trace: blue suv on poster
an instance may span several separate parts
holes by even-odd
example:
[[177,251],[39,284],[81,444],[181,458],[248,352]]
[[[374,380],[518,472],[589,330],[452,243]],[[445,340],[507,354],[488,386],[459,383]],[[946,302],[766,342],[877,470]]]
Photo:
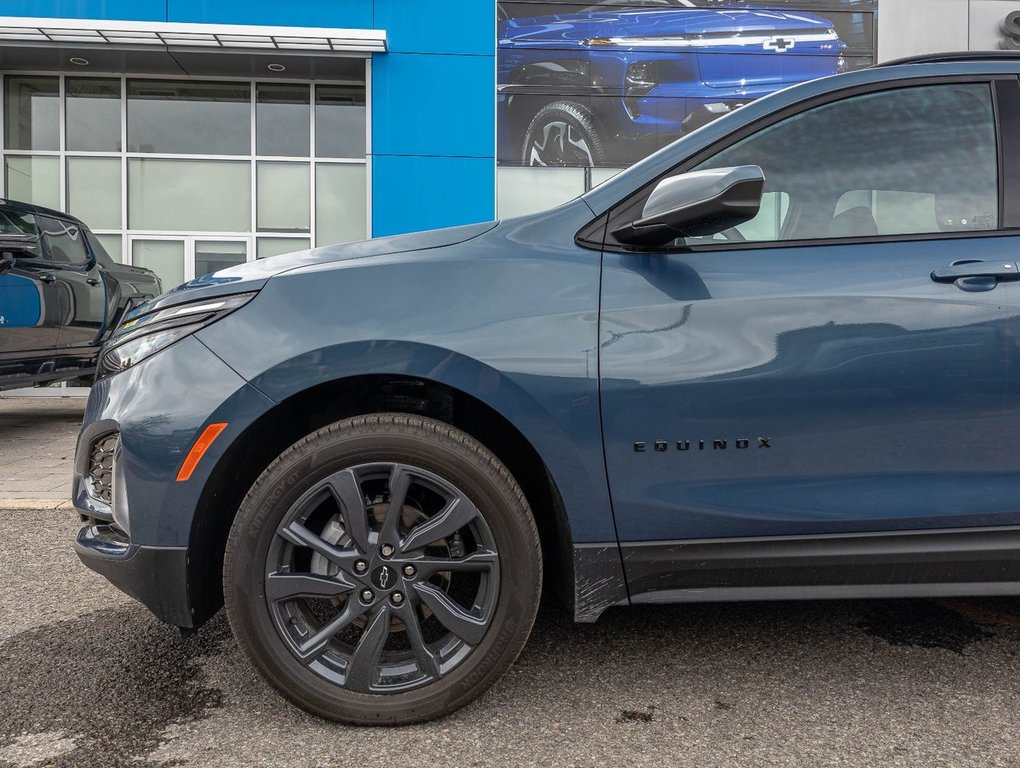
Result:
[[633,8],[607,3],[576,12],[525,18],[512,18],[501,8],[498,32],[499,160],[507,164],[601,166],[630,164],[680,136],[741,105],[789,85],[833,74],[847,68],[843,54],[847,49],[830,20],[811,13],[737,7],[699,8],[690,0],[673,0],[671,7]]

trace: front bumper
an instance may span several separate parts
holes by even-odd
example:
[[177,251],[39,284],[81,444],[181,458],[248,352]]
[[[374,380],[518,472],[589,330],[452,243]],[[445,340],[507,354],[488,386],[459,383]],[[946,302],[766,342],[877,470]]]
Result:
[[166,623],[182,627],[193,627],[193,619],[187,586],[188,550],[183,547],[162,548],[132,545],[119,529],[106,524],[94,524],[82,528],[76,537],[75,550],[84,565],[103,576],[116,587],[150,609],[155,616]]
[[[77,445],[72,490],[73,505],[85,524],[79,533],[74,547],[82,563],[146,606],[160,619],[182,627],[192,627],[204,620],[209,591],[217,586],[195,575],[208,573],[194,563],[192,540],[193,525],[207,481],[231,444],[260,416],[274,405],[195,338],[190,336],[124,372],[96,382],[91,391]],[[213,443],[188,481],[179,483],[175,478],[186,455],[207,424],[226,421],[229,426]],[[98,491],[93,462],[95,446],[113,435],[117,436],[112,472],[104,467],[102,488]]]

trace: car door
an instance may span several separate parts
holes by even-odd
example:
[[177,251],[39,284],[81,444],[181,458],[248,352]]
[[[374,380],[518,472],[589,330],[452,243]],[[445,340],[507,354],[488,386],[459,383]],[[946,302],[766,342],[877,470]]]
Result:
[[41,234],[44,256],[50,265],[58,287],[63,315],[59,338],[59,346],[64,353],[90,352],[103,332],[108,312],[108,296],[103,274],[96,261],[90,254],[82,227],[74,221],[39,214],[37,219]]
[[[999,82],[937,81],[844,94],[754,127],[685,162],[678,171],[758,164],[767,178],[762,207],[757,218],[714,239],[689,239],[657,251],[629,252],[607,236],[601,299],[600,367],[606,458],[616,520],[633,593],[676,586],[673,542],[754,540],[1014,525],[1020,522],[1020,413],[1017,403],[1020,284],[1014,282],[1020,248],[1019,222],[1001,200],[998,135],[995,113],[1015,114],[1016,78]],[[610,214],[609,231],[642,209],[630,199]]]
[[[20,252],[9,254],[14,260],[13,266],[0,274],[0,386],[12,378],[35,375],[51,364],[58,342],[59,331],[63,316],[59,292],[51,265],[41,258],[40,252]],[[32,214],[0,209],[0,233],[14,235],[38,233],[35,218]]]

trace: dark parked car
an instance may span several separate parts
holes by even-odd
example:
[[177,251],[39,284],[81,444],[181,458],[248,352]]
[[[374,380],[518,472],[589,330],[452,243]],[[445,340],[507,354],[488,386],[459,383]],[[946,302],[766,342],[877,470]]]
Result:
[[700,7],[690,0],[665,0],[651,7],[628,7],[612,0],[573,12],[522,18],[501,18],[498,32],[498,85],[502,161],[536,166],[557,165],[603,166],[629,164],[678,137],[747,102],[787,86],[837,72],[846,66],[842,54],[846,48],[829,19],[809,13],[735,7]]
[[68,214],[16,201],[0,200],[0,390],[92,376],[101,344],[126,310],[161,293],[159,278],[151,270],[116,264],[84,223]]
[[406,723],[446,714],[478,696],[510,666],[528,637],[544,584],[583,623],[613,606],[704,601],[1020,594],[1020,59],[1007,54],[963,55],[863,70],[793,87],[732,112],[562,207],[522,218],[327,248],[225,269],[136,308],[105,347],[77,446],[73,503],[87,521],[76,539],[80,558],[172,625],[196,628],[224,603],[240,646],[272,685],[310,712],[352,723]]

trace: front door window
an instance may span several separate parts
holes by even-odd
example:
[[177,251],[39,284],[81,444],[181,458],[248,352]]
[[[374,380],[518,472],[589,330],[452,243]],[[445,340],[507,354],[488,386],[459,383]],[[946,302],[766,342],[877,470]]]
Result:
[[[758,218],[736,228],[742,239],[756,241],[870,237],[995,229],[998,224],[998,182],[996,133],[990,88],[987,83],[945,84],[903,88],[861,95],[818,106],[771,125],[725,149],[698,166],[696,170],[746,165],[760,165],[766,177],[766,198]],[[687,239],[690,245],[702,239]]]

